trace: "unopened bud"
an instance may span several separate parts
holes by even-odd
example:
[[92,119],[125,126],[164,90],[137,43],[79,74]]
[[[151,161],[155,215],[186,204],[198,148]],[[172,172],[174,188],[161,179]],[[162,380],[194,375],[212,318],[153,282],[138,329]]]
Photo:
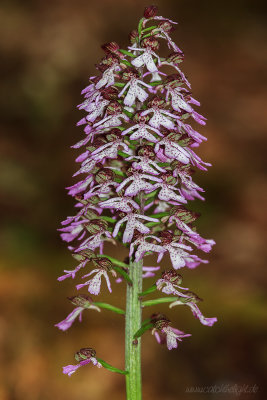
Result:
[[110,271],[111,270],[113,265],[109,259],[105,257],[98,257],[92,260],[95,265],[100,268],[102,268],[108,271]]
[[162,279],[163,279],[169,282],[174,283],[178,285],[182,283],[182,276],[179,274],[178,274],[176,270],[172,269],[165,271],[163,271],[162,275]]
[[139,38],[138,31],[136,30],[134,30],[130,32],[129,36],[129,40],[131,44],[134,44],[138,42]]
[[75,355],[75,359],[79,362],[83,360],[86,360],[96,356],[96,351],[92,348],[81,348]]
[[85,307],[83,308],[89,307],[92,303],[93,301],[91,297],[87,295],[83,294],[81,294],[76,296],[70,297],[67,298],[73,303],[71,304],[73,304],[80,307]]
[[158,8],[156,6],[152,5],[147,7],[146,7],[144,11],[144,16],[146,19],[153,18],[155,15],[156,17],[157,11],[158,13]]

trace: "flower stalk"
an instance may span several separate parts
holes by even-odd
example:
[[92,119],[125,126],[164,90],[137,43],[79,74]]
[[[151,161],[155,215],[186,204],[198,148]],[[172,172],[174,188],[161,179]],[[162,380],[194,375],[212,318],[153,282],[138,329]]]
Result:
[[[75,159],[80,166],[74,176],[84,176],[79,182],[68,188],[68,192],[76,201],[77,214],[62,222],[61,235],[78,264],[74,269],[66,270],[57,280],[62,281],[68,278],[85,280],[75,285],[77,290],[86,289],[92,296],[98,296],[104,286],[111,294],[115,284],[123,282],[126,286],[126,303],[125,310],[112,304],[98,301],[83,293],[69,298],[76,307],[56,327],[66,332],[77,320],[81,322],[82,317],[92,315],[91,310],[97,311],[106,310],[125,317],[125,370],[113,366],[96,356],[96,351],[89,346],[81,349],[74,355],[78,364],[65,366],[62,372],[70,376],[83,365],[92,365],[125,375],[127,400],[142,400],[141,363],[141,336],[150,330],[159,344],[166,344],[169,350],[177,348],[180,341],[192,335],[173,327],[167,316],[156,312],[142,322],[142,308],[170,302],[169,308],[185,305],[203,326],[212,326],[218,319],[204,317],[197,303],[202,300],[182,284],[182,276],[176,271],[185,268],[193,269],[208,261],[192,253],[195,248],[207,254],[215,243],[212,239],[204,239],[196,230],[193,223],[200,216],[186,208],[188,202],[197,198],[204,201],[203,189],[193,182],[192,176],[195,168],[206,171],[210,164],[201,160],[194,150],[206,139],[187,122],[190,117],[199,125],[205,125],[205,118],[193,109],[201,104],[192,97],[190,84],[179,66],[185,56],[169,35],[177,23],[157,15],[157,7],[151,6],[146,8],[136,30],[129,34],[130,44],[126,51],[113,41],[102,46],[106,56],[96,66],[100,74],[89,78],[89,85],[81,92],[85,99],[77,107],[87,114],[76,124],[83,127],[85,137],[71,147],[84,151]],[[126,247],[129,252],[127,259],[121,260],[106,254],[106,242]],[[156,277],[162,260],[170,260],[172,267]],[[144,260],[147,255],[157,255],[156,265],[146,266]],[[166,57],[162,57],[157,53],[165,42],[171,53]],[[173,73],[166,75],[164,67],[173,68]],[[143,288],[144,279],[155,279]],[[147,299],[152,293],[158,298]]]

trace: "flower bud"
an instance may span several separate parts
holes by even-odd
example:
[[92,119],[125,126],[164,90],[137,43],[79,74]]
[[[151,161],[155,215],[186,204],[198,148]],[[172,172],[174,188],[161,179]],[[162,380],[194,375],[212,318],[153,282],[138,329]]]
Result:
[[96,351],[94,349],[90,348],[81,348],[75,355],[75,357],[76,361],[80,362],[80,361],[89,359],[96,356]]
[[155,107],[157,108],[163,106],[163,105],[165,102],[166,101],[162,98],[158,96],[154,96],[150,101],[148,104],[149,107]]
[[175,185],[175,184],[177,180],[172,174],[173,173],[168,173],[161,175],[162,180],[167,184],[171,185]]
[[97,256],[95,254],[92,250],[88,249],[86,250],[82,250],[78,253],[74,253],[71,255],[75,258],[74,259],[80,262],[87,260],[89,261],[93,260],[91,259]]
[[97,212],[98,211],[91,208],[88,208],[86,213],[85,216],[85,217],[89,219],[89,220],[98,218],[100,214]]
[[153,160],[155,157],[155,153],[153,149],[153,146],[148,145],[144,145],[146,146],[139,147],[137,151],[138,156],[145,156],[151,158]]
[[176,29],[174,27],[169,21],[165,20],[166,21],[161,21],[158,26],[165,32],[168,33],[172,32],[172,31]]
[[183,53],[175,52],[173,53],[172,53],[168,56],[167,61],[169,63],[178,64],[182,62],[183,62],[184,58],[184,54]]
[[116,42],[112,41],[113,42],[106,43],[101,46],[101,47],[107,54],[110,53],[111,53],[121,58],[123,58],[124,57],[122,53],[120,53],[119,49],[120,47]]
[[104,220],[96,219],[94,219],[89,222],[84,224],[85,228],[87,229],[89,233],[94,234],[100,233],[101,231],[106,230],[108,226],[108,222]]
[[170,215],[173,215],[177,217],[181,220],[186,223],[191,223],[195,221],[199,216],[199,214],[194,212],[187,209],[184,206],[180,205],[182,206],[177,206],[172,208],[170,211]]
[[187,297],[183,299],[179,299],[182,300],[184,300],[184,302],[191,302],[196,303],[200,301],[204,301],[199,297],[195,294],[196,293],[189,291],[187,291],[183,293],[187,296]]
[[112,180],[114,176],[114,174],[111,170],[107,168],[103,168],[97,173],[95,177],[95,181],[99,184],[101,184],[108,181]]
[[144,11],[144,16],[146,19],[153,18],[155,15],[156,17],[157,11],[158,13],[158,8],[156,6],[152,5],[147,7],[146,7]]
[[107,108],[107,114],[109,115],[118,114],[116,113],[122,112],[123,108],[121,104],[120,104],[116,101],[112,101]]
[[129,36],[129,40],[131,44],[134,44],[138,42],[139,38],[138,31],[136,30],[134,30],[130,32]]
[[67,298],[72,302],[72,304],[77,306],[80,307],[87,308],[91,305],[93,301],[91,297],[87,295],[83,294],[81,294],[76,296],[70,297]]
[[127,81],[133,78],[138,78],[139,76],[138,72],[135,68],[129,67],[125,69],[122,75],[122,79]]
[[176,284],[178,285],[182,283],[182,276],[179,274],[178,274],[176,270],[172,269],[166,271],[166,270],[162,272],[162,279],[163,279],[174,284]]
[[158,50],[159,48],[159,43],[157,39],[155,37],[151,36],[152,37],[145,38],[142,42],[142,46],[144,46],[144,47],[152,49],[154,51]]
[[161,239],[162,244],[168,244],[172,242],[174,236],[172,232],[170,231],[165,230],[165,231],[160,232],[159,235]]
[[101,93],[104,99],[109,100],[116,100],[118,97],[118,89],[115,87],[108,87],[101,90]]
[[155,328],[161,330],[162,328],[170,325],[170,321],[164,314],[158,313],[154,313],[156,314],[152,314],[150,318],[152,324],[153,323],[155,327]]
[[106,270],[109,271],[111,270],[113,265],[109,259],[105,257],[96,257],[96,258],[92,260],[94,264],[98,267]]
[[137,112],[134,116],[134,122],[140,123],[144,123],[144,124],[149,120],[149,116],[147,115],[140,115],[142,114],[141,112]]

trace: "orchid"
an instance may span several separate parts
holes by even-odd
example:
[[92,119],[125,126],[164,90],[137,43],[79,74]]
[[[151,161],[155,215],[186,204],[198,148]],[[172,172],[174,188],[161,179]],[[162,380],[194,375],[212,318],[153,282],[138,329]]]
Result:
[[150,38],[144,40],[143,44],[146,46],[144,48],[140,47],[134,47],[129,46],[128,49],[138,51],[142,53],[134,59],[131,63],[133,65],[137,68],[144,66],[146,67],[148,71],[152,72],[156,72],[159,70],[158,69],[155,63],[154,64],[153,56],[157,59],[159,66],[160,64],[160,58],[156,52],[152,50],[158,48],[158,42],[154,39],[150,37]]
[[102,367],[101,363],[99,363],[95,357],[96,353],[92,348],[82,348],[84,349],[80,349],[80,351],[76,353],[75,357],[78,362],[79,360],[79,363],[75,365],[68,365],[64,367],[63,368],[63,373],[69,375],[67,376],[71,376],[76,370],[82,366],[89,364],[91,362],[93,365],[98,367],[98,368]]
[[179,299],[172,303],[171,303],[169,307],[171,308],[178,305],[185,305],[189,306],[194,316],[199,319],[200,322],[204,325],[209,326],[213,326],[214,323],[217,322],[217,318],[215,317],[208,318],[204,317],[199,308],[195,303],[194,301],[188,301],[186,298],[186,302],[184,298]]
[[156,222],[158,222],[158,219],[130,212],[124,217],[120,220],[119,220],[115,226],[113,233],[113,237],[116,237],[119,231],[121,225],[126,221],[126,225],[123,236],[123,243],[126,243],[131,242],[135,230],[139,231],[141,233],[146,234],[150,232],[150,229],[146,227],[143,223],[142,223],[137,219],[143,219],[147,221]]
[[60,330],[65,331],[70,328],[77,317],[78,317],[80,323],[82,320],[82,312],[86,309],[91,309],[95,310],[99,312],[101,311],[100,308],[94,305],[91,298],[89,296],[83,295],[79,295],[81,296],[75,296],[71,298],[69,298],[74,305],[78,305],[65,319],[57,324],[54,325],[60,329]]
[[127,90],[128,89],[127,95],[125,97],[123,101],[126,106],[132,106],[135,102],[137,98],[140,102],[144,102],[147,99],[149,95],[141,86],[144,86],[150,89],[152,88],[149,85],[142,81],[138,79],[133,75],[130,79],[128,83],[127,83],[117,97],[121,97]]
[[165,316],[161,315],[152,315],[151,318],[152,323],[153,321],[154,327],[152,333],[155,337],[158,343],[162,344],[166,343],[167,345],[168,350],[171,350],[178,347],[178,343],[177,342],[182,340],[182,338],[191,336],[191,334],[186,334],[183,332],[177,329],[170,326],[170,322]]
[[[72,278],[78,291],[85,287],[91,296],[100,296],[104,281],[109,293],[116,292],[117,283],[126,284],[126,305],[124,310],[110,303],[98,302],[87,295],[80,294],[69,298],[75,307],[67,317],[54,325],[64,332],[73,326],[76,319],[81,322],[86,309],[97,311],[104,309],[125,316],[125,369],[119,369],[96,357],[95,350],[89,347],[80,349],[75,356],[77,364],[64,366],[63,373],[70,376],[81,367],[89,363],[126,376],[127,400],[141,400],[141,336],[150,329],[159,344],[166,344],[169,350],[176,349],[181,340],[192,335],[173,327],[165,315],[156,313],[142,321],[142,308],[170,302],[170,308],[185,304],[202,325],[212,326],[218,319],[204,317],[197,304],[199,298],[182,285],[182,276],[176,271],[184,268],[193,269],[202,263],[208,263],[193,252],[197,249],[209,253],[215,243],[213,239],[205,239],[198,233],[194,224],[199,215],[187,209],[187,204],[196,198],[204,200],[202,188],[193,181],[192,175],[197,168],[206,171],[211,164],[202,160],[194,151],[207,138],[194,129],[188,121],[197,121],[202,127],[207,119],[193,109],[201,104],[191,95],[189,82],[180,68],[184,55],[171,36],[175,22],[158,15],[156,6],[148,6],[136,29],[129,34],[130,44],[126,50],[114,41],[103,44],[104,57],[96,66],[98,74],[90,77],[87,86],[82,91],[83,99],[77,108],[85,114],[76,125],[82,127],[84,136],[71,147],[79,151],[75,160],[79,166],[73,177],[83,174],[79,181],[67,187],[68,194],[74,198],[76,212],[64,220],[59,231],[76,261],[76,265],[64,270],[58,281]],[[172,53],[166,57],[159,55],[159,51],[164,41]],[[162,259],[172,265],[172,269],[168,269],[160,273]],[[144,267],[144,259],[151,255],[156,261]],[[145,300],[153,291],[164,296]],[[110,247],[116,245],[115,257],[108,254]],[[143,289],[143,283],[151,280],[155,281]],[[115,278],[111,288],[110,276]],[[121,256],[127,250],[128,256]]]
[[117,192],[123,189],[127,184],[131,182],[131,183],[126,189],[124,193],[125,196],[131,196],[129,197],[136,196],[139,192],[144,191],[151,191],[155,190],[155,184],[152,184],[146,180],[151,180],[155,182],[161,182],[161,179],[157,178],[157,177],[146,174],[144,174],[133,171],[131,176],[127,178],[118,186],[116,190]]
[[159,130],[154,127],[147,125],[146,122],[149,118],[137,113],[135,116],[135,120],[137,120],[139,124],[136,124],[127,129],[122,132],[122,135],[125,135],[129,133],[134,131],[135,132],[131,134],[130,139],[131,140],[146,139],[150,142],[157,143],[157,140],[153,134],[148,131],[148,129],[153,131],[155,133],[160,136],[164,136],[163,135]]

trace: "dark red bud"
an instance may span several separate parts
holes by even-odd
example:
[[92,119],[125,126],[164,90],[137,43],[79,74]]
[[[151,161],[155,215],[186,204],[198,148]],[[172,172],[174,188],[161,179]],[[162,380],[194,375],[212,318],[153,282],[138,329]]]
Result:
[[172,283],[180,284],[182,281],[182,276],[179,274],[178,274],[176,270],[172,269],[165,271],[162,272],[162,279],[163,279]]
[[142,46],[144,46],[144,47],[152,49],[154,51],[159,49],[159,43],[157,39],[155,37],[151,36],[152,37],[145,38],[142,42]]
[[130,32],[129,36],[129,40],[131,44],[133,44],[137,43],[137,42],[139,38],[138,31],[136,30],[134,30]]
[[173,31],[174,30],[175,30],[174,26],[168,21],[161,21],[159,24],[159,28],[160,28],[166,32],[167,33],[169,33]]
[[104,99],[109,100],[116,100],[118,96],[118,89],[115,87],[109,87],[101,90],[101,93]]
[[158,8],[156,6],[152,5],[147,7],[146,7],[144,11],[144,16],[146,19],[153,18],[155,15],[156,17],[157,11],[158,13]]
[[146,146],[143,146],[139,148],[138,147],[137,154],[140,156],[146,156],[152,158],[150,159],[154,159],[155,158],[155,154],[152,146],[148,145],[144,145]]
[[120,47],[119,46],[116,42],[113,41],[113,42],[106,43],[101,46],[101,47],[107,54],[109,53],[113,53],[117,54],[117,50],[118,51]]
[[90,348],[81,348],[75,355],[75,359],[79,362],[83,360],[89,359],[96,356],[96,351],[94,349]]
[[172,232],[166,230],[161,232],[160,231],[159,235],[161,239],[161,242],[164,244],[168,244],[172,242],[174,236]]

